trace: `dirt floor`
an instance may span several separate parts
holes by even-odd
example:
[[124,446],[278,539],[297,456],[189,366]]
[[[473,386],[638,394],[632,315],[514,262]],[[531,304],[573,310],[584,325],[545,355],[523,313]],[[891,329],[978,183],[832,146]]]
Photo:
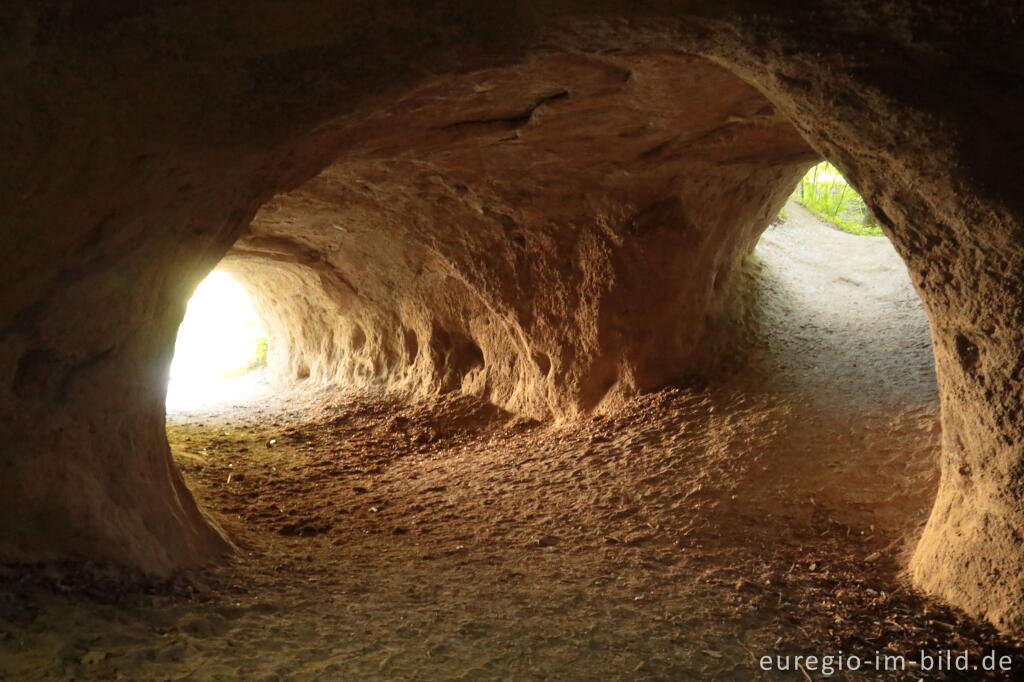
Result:
[[[1017,679],[1014,672],[922,670],[920,652],[968,651],[973,666],[994,648],[1024,672],[1021,643],[913,593],[900,574],[935,488],[939,424],[927,322],[897,256],[884,238],[856,237],[832,230],[792,204],[788,223],[769,229],[757,249],[765,330],[748,369],[713,390],[665,390],[638,399],[623,413],[555,425],[526,422],[464,397],[412,404],[378,394],[265,394],[245,403],[170,414],[167,427],[175,455],[196,496],[240,548],[231,562],[161,584],[115,581],[97,568],[6,569],[0,576],[0,676],[5,679],[342,680],[920,680]],[[862,667],[825,674],[820,656],[840,655]],[[818,655],[816,662],[778,672],[775,656]],[[905,656],[905,670],[885,671],[886,655]],[[772,671],[762,670],[761,656],[773,656]]]

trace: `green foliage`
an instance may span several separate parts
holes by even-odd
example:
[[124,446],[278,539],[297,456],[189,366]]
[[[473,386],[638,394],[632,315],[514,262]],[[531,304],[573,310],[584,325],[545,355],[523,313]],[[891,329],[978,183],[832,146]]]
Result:
[[267,354],[269,346],[269,340],[265,337],[261,337],[257,339],[251,354],[244,364],[235,369],[229,371],[224,374],[224,378],[232,378],[240,376],[250,371],[259,367],[266,366],[267,362]]
[[826,161],[816,165],[804,176],[793,195],[793,199],[821,217],[831,222],[844,231],[861,236],[882,236],[883,232],[876,223],[870,211],[861,197],[847,182],[835,167]]
[[255,351],[250,363],[250,367],[266,366],[267,362],[267,354],[269,346],[269,342],[266,337],[262,337],[257,339]]

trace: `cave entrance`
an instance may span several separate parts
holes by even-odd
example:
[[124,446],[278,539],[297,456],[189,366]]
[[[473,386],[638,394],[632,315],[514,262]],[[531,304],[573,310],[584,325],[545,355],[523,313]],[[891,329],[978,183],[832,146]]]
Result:
[[264,381],[263,373],[269,344],[264,325],[244,287],[230,275],[221,271],[213,271],[202,281],[189,301],[184,319],[178,331],[168,387],[166,405],[172,411],[217,404],[250,396]]
[[856,191],[828,161],[814,165],[798,183],[785,207],[759,240],[754,253],[760,276],[763,347],[771,350],[760,353],[777,385],[821,404],[844,405],[854,402],[875,406],[878,410],[899,409],[908,405],[938,404],[930,329],[923,304],[912,283],[905,264]]
[[[166,622],[179,634],[214,632],[247,658],[224,667],[253,678],[295,669],[343,677],[421,671],[428,676],[693,678],[707,657],[729,663],[782,643],[864,641],[842,625],[902,621],[877,637],[898,642],[919,603],[891,602],[893,578],[847,579],[883,556],[890,571],[902,518],[932,498],[937,409],[927,324],[904,267],[887,242],[836,232],[791,206],[786,224],[766,231],[759,245],[761,301],[744,277],[748,252],[806,168],[819,159],[784,114],[806,110],[798,124],[818,140],[900,139],[852,114],[828,127],[829,105],[802,79],[777,75],[782,110],[712,62],[663,52],[541,55],[517,66],[431,78],[429,62],[414,92],[400,93],[404,79],[362,101],[357,86],[337,124],[270,126],[289,109],[271,108],[266,127],[203,125],[180,139],[182,153],[124,156],[126,185],[96,183],[94,196],[140,196],[98,224],[83,223],[64,242],[67,253],[81,241],[84,268],[42,270],[34,306],[17,313],[8,352],[20,414],[8,439],[20,451],[4,460],[3,490],[11,501],[4,546],[15,559],[92,558],[168,573],[225,554],[220,528],[246,553],[215,576],[224,591],[133,622]],[[237,233],[227,266],[249,283],[273,330],[284,378],[305,379],[304,392],[327,383],[402,390],[361,404],[328,394],[306,416],[290,406],[161,434],[155,396],[188,273],[218,257]],[[988,356],[1016,337],[979,349],[967,337],[981,323],[958,318],[946,290],[972,285],[971,255],[929,267],[914,240],[955,255],[957,242],[933,228],[950,208],[931,209],[938,189],[900,206],[944,159],[922,163],[908,134],[884,204],[900,221],[886,220],[920,277],[948,265],[959,279],[937,284],[928,305],[951,308],[936,334],[954,385],[951,422],[946,472],[956,472],[960,455],[1016,447],[972,428],[983,404],[973,379],[998,377],[1010,361]],[[169,396],[209,399],[260,352],[258,331],[222,355],[216,350],[239,335],[222,326],[252,304],[207,295],[201,286],[180,331]],[[747,314],[762,316],[761,374],[715,375],[709,389],[655,391],[746,347],[718,345]],[[925,563],[946,590],[996,582],[981,569],[946,578],[964,564],[944,550]],[[308,660],[250,664],[268,626],[288,625],[283,646]],[[517,662],[608,649],[617,657],[564,657],[564,667],[520,669]],[[979,521],[966,504],[960,524],[936,523],[945,545]],[[120,139],[110,158],[147,151],[175,129],[162,126],[136,150]],[[341,632],[308,648],[310,636],[347,623],[371,623],[379,631]],[[970,486],[955,478],[957,500],[1011,503]],[[863,152],[858,159],[878,201],[880,158]],[[588,619],[624,634],[615,644],[579,631]],[[183,168],[195,177],[172,203],[161,191]],[[825,594],[855,606],[815,612]],[[688,650],[675,641],[681,626],[699,635]],[[35,348],[65,336],[84,348]],[[807,614],[815,621],[810,634],[787,627]],[[251,209],[276,183],[280,189],[253,217]],[[242,146],[243,134],[258,131],[260,145]],[[991,538],[977,533],[961,554]],[[207,522],[186,484],[219,527]],[[41,211],[32,227],[56,222]],[[82,336],[54,333],[81,325]],[[136,660],[153,661],[149,644]]]
[[[799,182],[790,199],[800,204],[823,220],[828,226],[854,235],[880,237],[884,235],[873,214],[862,197],[849,183],[836,167],[826,160],[814,165]],[[788,216],[788,212],[784,209],[779,217],[783,222]]]
[[764,461],[764,481],[786,481],[790,498],[816,501],[804,512],[813,514],[819,504],[829,506],[831,517],[860,528],[887,528],[916,538],[937,487],[936,459],[941,439],[938,392],[929,321],[904,261],[878,227],[861,199],[836,170],[824,162],[813,167],[799,183],[777,219],[763,232],[750,260],[754,275],[758,320],[748,368],[735,379],[747,394],[766,394],[790,416],[782,421],[779,444],[763,448],[776,454]]

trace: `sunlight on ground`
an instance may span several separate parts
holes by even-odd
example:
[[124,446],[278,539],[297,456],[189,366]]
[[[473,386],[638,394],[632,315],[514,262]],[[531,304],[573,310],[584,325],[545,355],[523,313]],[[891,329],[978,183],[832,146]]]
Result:
[[213,271],[197,288],[188,305],[186,314],[178,333],[173,361],[171,365],[167,401],[168,408],[183,408],[230,399],[248,392],[255,386],[250,371],[265,364],[266,332],[243,286],[225,272]]

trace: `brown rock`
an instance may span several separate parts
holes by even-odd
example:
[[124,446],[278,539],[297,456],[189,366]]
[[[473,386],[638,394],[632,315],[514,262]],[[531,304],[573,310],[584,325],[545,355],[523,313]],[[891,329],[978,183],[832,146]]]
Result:
[[0,296],[0,561],[90,558],[162,574],[221,555],[231,546],[196,506],[170,459],[163,424],[163,396],[175,332],[193,286],[230,250],[225,267],[243,277],[274,330],[275,366],[281,376],[374,385],[417,393],[462,390],[534,419],[616,409],[628,395],[671,382],[709,380],[742,349],[737,332],[757,303],[746,288],[742,260],[805,165],[821,154],[835,162],[866,198],[907,265],[930,316],[943,405],[943,479],[935,507],[910,568],[915,584],[1005,628],[1024,630],[1024,360],[1024,206],[1020,193],[1022,14],[1016,3],[808,3],[723,1],[427,3],[410,12],[404,3],[378,2],[371,13],[323,0],[296,12],[259,0],[236,14],[229,5],[109,3],[101,8],[14,0],[0,8],[0,139],[3,143]]

